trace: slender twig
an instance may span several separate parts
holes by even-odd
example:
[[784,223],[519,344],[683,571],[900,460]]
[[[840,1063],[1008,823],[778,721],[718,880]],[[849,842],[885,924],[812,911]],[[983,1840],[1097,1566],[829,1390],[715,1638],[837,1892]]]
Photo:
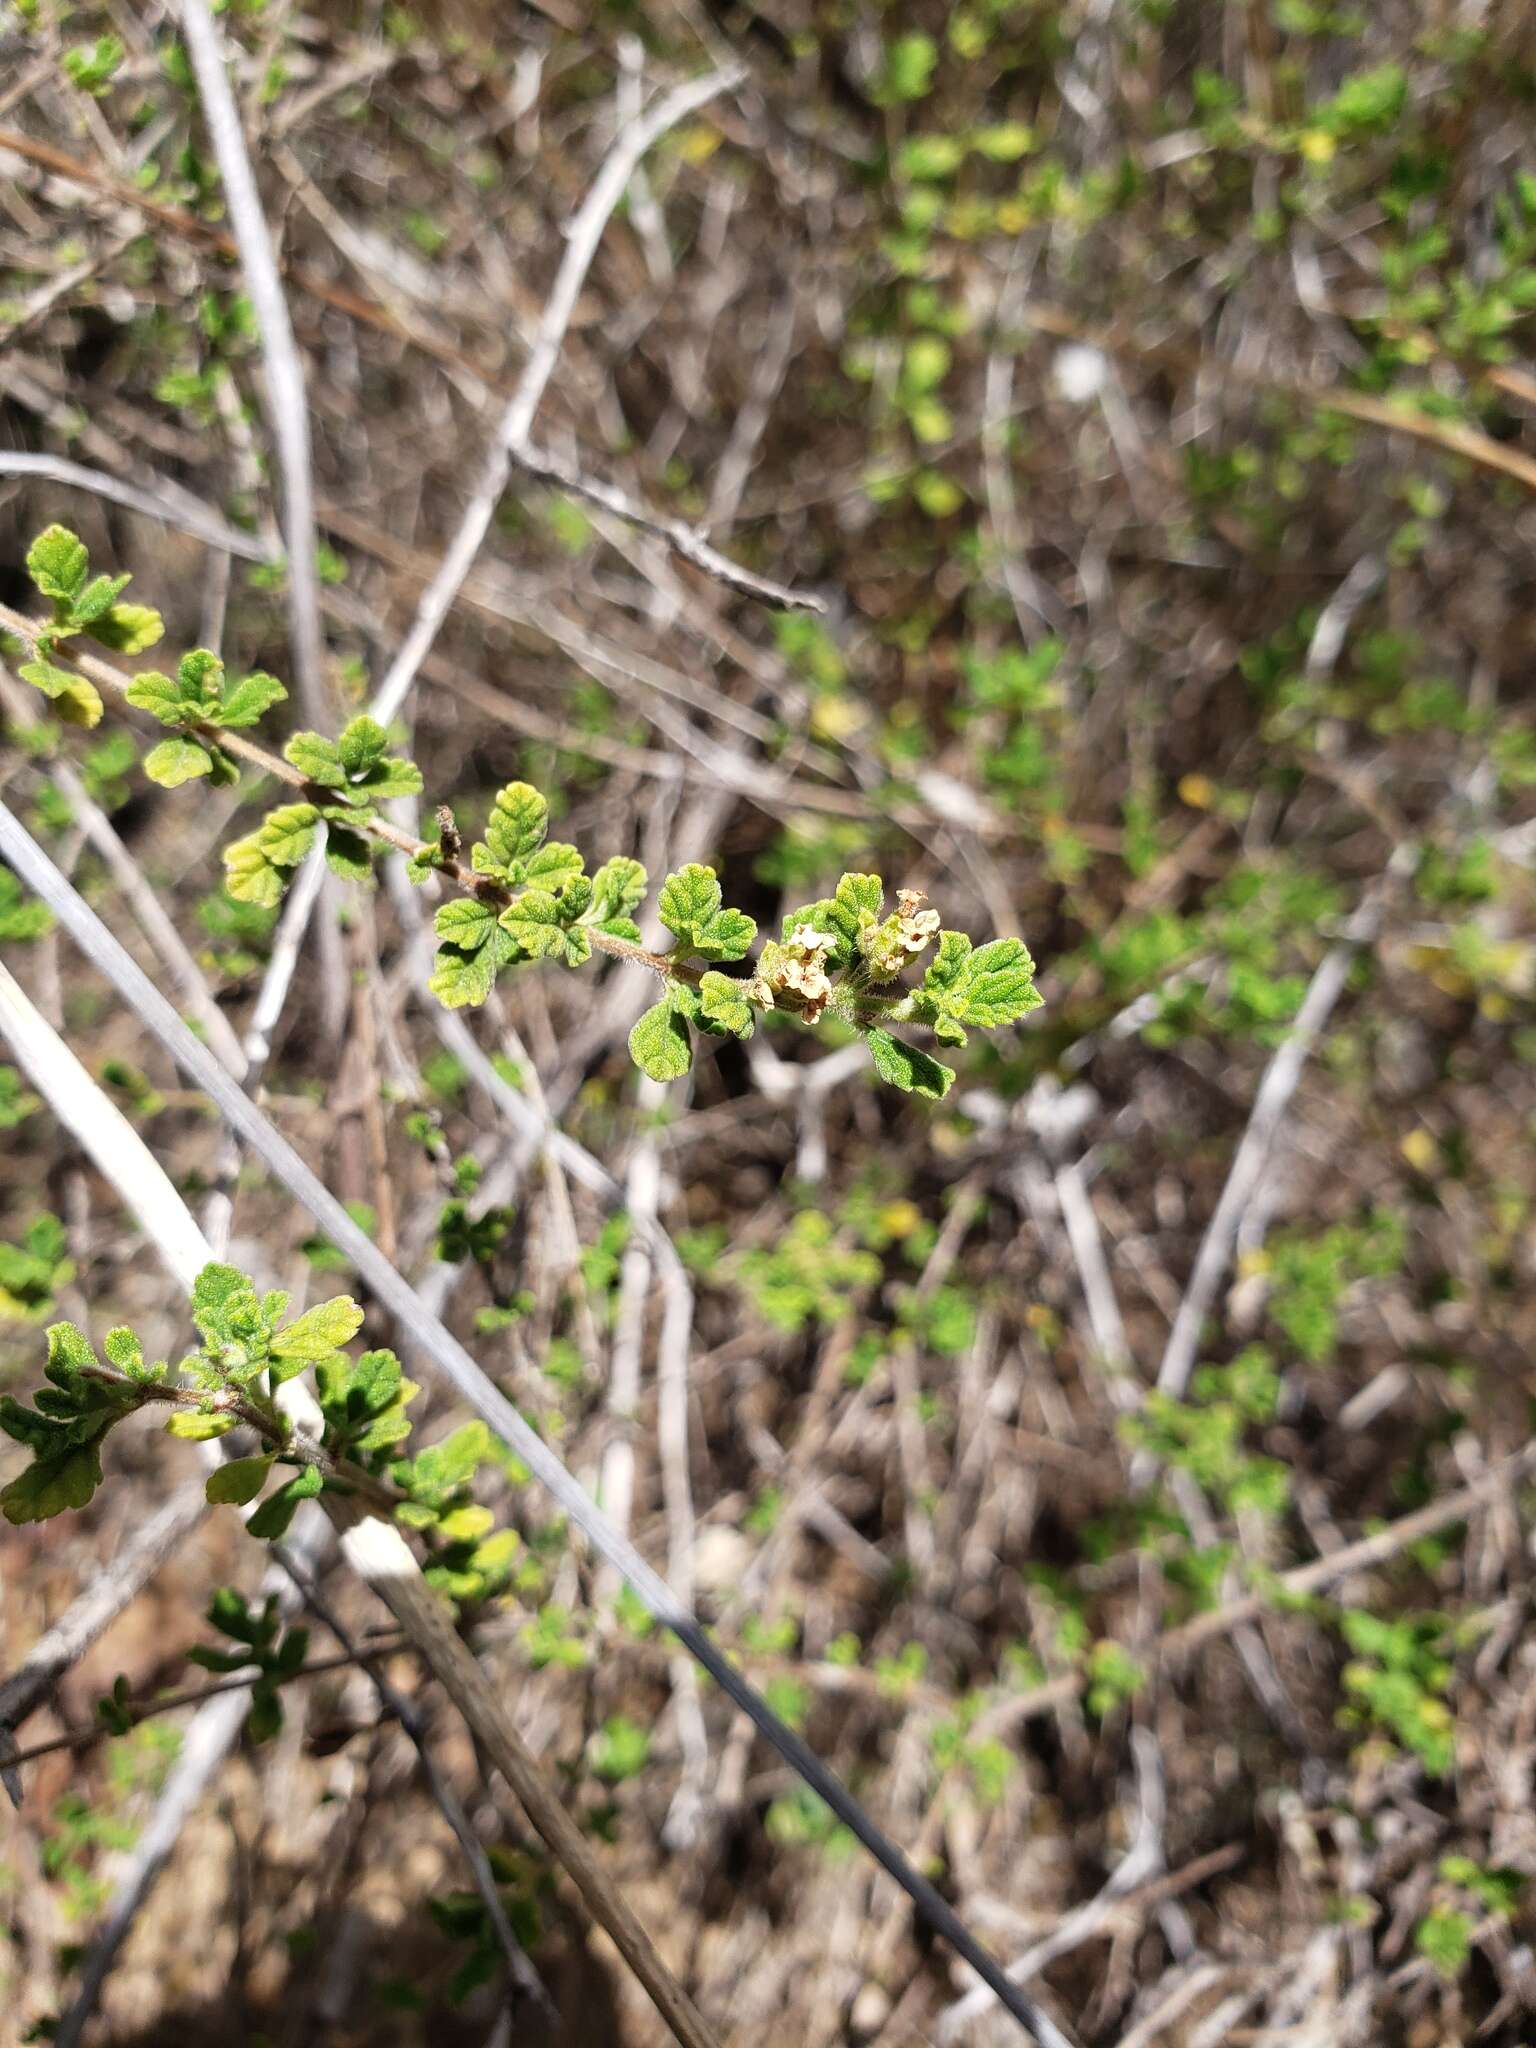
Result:
[[782,610],[803,610],[824,614],[828,607],[821,597],[789,587],[759,575],[723,555],[698,529],[683,521],[647,510],[610,481],[594,478],[551,453],[524,441],[513,450],[516,465],[531,475],[586,500],[666,542],[674,552],[726,587]]
[[[276,1545],[276,1557],[298,1587],[305,1602],[343,1646],[343,1656],[331,1662],[355,1663],[365,1670],[377,1694],[383,1712],[394,1717],[417,1752],[428,1789],[458,1843],[507,1965],[508,1975],[523,2001],[522,2021],[533,2020],[537,2036],[546,2038],[559,2017],[547,1990],[509,1924],[491,1865],[462,1805],[432,1753],[423,1716],[414,1702],[396,1688],[378,1667],[376,1651],[360,1648],[320,1592],[311,1571],[283,1545]],[[530,2048],[536,2048],[536,2039],[530,2036]]]
[[73,1667],[108,1626],[127,1608],[174,1550],[178,1550],[208,1511],[202,1479],[183,1485],[123,1539],[114,1556],[88,1583],[67,1609],[33,1645],[15,1671],[0,1686],[0,1765],[5,1769],[4,1785],[14,1805],[21,1802],[21,1784],[13,1769],[31,1753],[16,1749],[9,1732],[47,1698],[65,1672]]
[[620,1891],[595,1857],[588,1839],[552,1791],[481,1666],[453,1628],[442,1603],[426,1585],[414,1556],[396,1528],[369,1516],[342,1530],[343,1555],[422,1649],[437,1676],[561,1866],[567,1871],[597,1922],[605,1929],[683,2048],[717,2048],[716,2036],[664,1962]]
[[[186,1823],[238,1739],[247,1714],[247,1701],[236,1692],[209,1700],[200,1710],[186,1732],[150,1819],[135,1842],[103,1922],[85,1954],[79,1991],[62,2017],[54,2040],[62,2048],[78,2048],[107,1978],[133,1924],[170,1857]],[[323,1516],[312,1511],[296,1521],[289,1546],[314,1561],[329,1540],[331,1532]],[[299,1596],[287,1574],[274,1561],[263,1575],[261,1598],[272,1597],[280,1614],[291,1615],[299,1607]]]
[[[203,1686],[165,1694],[134,1697],[114,1704],[120,1707],[130,1728],[186,1707],[200,1707],[209,1700],[225,1692],[250,1690],[262,1675],[255,1667]],[[363,1648],[307,1660],[283,1680],[284,1684],[365,1663],[370,1659],[412,1647],[404,1636],[396,1632],[386,1640],[372,1640]],[[101,1721],[16,1750],[7,1761],[16,1767],[65,1750],[78,1752],[115,1737],[123,1730]],[[195,1494],[202,1496],[202,1481],[198,1481]]]

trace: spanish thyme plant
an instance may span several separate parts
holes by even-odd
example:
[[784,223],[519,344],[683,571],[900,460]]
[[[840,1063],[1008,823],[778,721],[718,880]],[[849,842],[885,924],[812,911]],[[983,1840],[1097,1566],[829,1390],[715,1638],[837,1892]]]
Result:
[[[655,908],[673,943],[665,952],[646,948],[635,918],[649,891],[646,869],[627,855],[610,856],[590,874],[579,848],[548,837],[549,805],[537,788],[516,781],[496,792],[484,834],[466,849],[450,805],[439,807],[437,837],[422,841],[380,816],[381,803],[422,793],[422,772],[391,749],[388,732],[366,715],[353,719],[335,739],[310,731],[294,733],[277,756],[246,735],[287,692],[262,671],[231,681],[218,655],[201,648],[182,655],[174,678],[154,670],[129,677],[88,654],[69,655],[64,643],[82,634],[124,653],[144,650],[163,636],[159,613],[118,601],[128,578],[91,577],[88,553],[76,535],[55,524],[35,538],[26,561],[33,582],[54,610],[43,626],[0,608],[0,623],[30,648],[20,673],[44,692],[64,720],[93,726],[102,715],[101,685],[170,730],[142,763],[151,779],[170,788],[201,777],[231,785],[245,761],[293,792],[225,851],[226,889],[235,900],[271,909],[322,836],[328,865],[345,879],[366,880],[381,846],[403,853],[415,883],[435,875],[458,892],[438,907],[432,992],[448,1007],[484,1004],[502,971],[542,959],[578,970],[596,951],[642,965],[657,977],[663,992],[635,1023],[628,1042],[635,1064],[656,1081],[672,1081],[690,1070],[695,1034],[746,1039],[762,1015],[784,1015],[809,1028],[828,1015],[863,1035],[879,1077],[906,1092],[941,1100],[954,1078],[953,1070],[891,1028],[916,1025],[944,1044],[965,1045],[969,1028],[992,1029],[1014,1022],[1040,1004],[1028,948],[1013,936],[975,945],[965,933],[947,929],[919,891],[901,888],[889,909],[880,875],[845,872],[832,895],[789,912],[778,938],[760,943],[754,919],[726,905],[715,869],[692,862],[664,879]],[[921,964],[921,981],[902,982]]]

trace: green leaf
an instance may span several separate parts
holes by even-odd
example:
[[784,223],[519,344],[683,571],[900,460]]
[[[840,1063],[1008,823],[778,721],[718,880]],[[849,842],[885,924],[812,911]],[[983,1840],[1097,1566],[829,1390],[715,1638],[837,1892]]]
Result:
[[95,1369],[99,1364],[93,1348],[84,1333],[72,1323],[62,1321],[49,1326],[46,1334],[47,1350],[46,1374],[56,1385],[66,1385],[77,1375]]
[[239,1269],[226,1263],[210,1261],[201,1268],[194,1281],[190,1304],[192,1319],[201,1333],[232,1341],[244,1335],[254,1318],[259,1320],[259,1308],[253,1282]]
[[356,1335],[364,1319],[364,1310],[348,1296],[338,1296],[318,1305],[272,1336],[270,1348],[273,1355],[312,1362],[342,1349]]
[[58,1456],[40,1457],[0,1492],[0,1511],[14,1526],[48,1519],[60,1513],[86,1506],[102,1480],[102,1468],[95,1443],[63,1451]]
[[932,1100],[942,1100],[954,1078],[954,1072],[923,1052],[877,1028],[865,1033],[876,1070],[880,1077],[906,1092],[913,1092]]
[[296,1475],[268,1497],[248,1520],[246,1526],[250,1534],[262,1540],[277,1540],[285,1534],[300,1503],[319,1494],[323,1484],[322,1476],[317,1467],[304,1465]]
[[218,722],[223,727],[246,727],[256,724],[271,705],[285,700],[288,693],[277,679],[261,670],[244,677],[224,694]]
[[628,919],[644,898],[647,885],[647,872],[639,861],[623,856],[616,856],[603,863],[592,878],[592,901],[584,915],[587,921],[600,926],[617,919]]
[[1434,1967],[1443,1978],[1454,1981],[1469,1960],[1471,1946],[1471,1923],[1464,1913],[1446,1909],[1434,1909],[1417,1924],[1414,1936],[1415,1947]]
[[1043,1000],[1033,984],[1034,962],[1023,942],[1014,936],[995,940],[972,952],[961,976],[963,1008],[959,1012],[960,1021],[988,1030],[1010,1022],[1040,1006]]
[[105,614],[132,578],[128,573],[115,577],[102,575],[95,578],[79,593],[72,606],[72,618],[75,623],[89,626]]
[[420,793],[425,785],[421,770],[405,757],[389,756],[374,765],[355,787],[373,801],[383,801]]
[[103,1349],[109,1362],[119,1371],[140,1379],[151,1379],[160,1376],[145,1366],[140,1340],[129,1327],[116,1327],[108,1332],[103,1341]]
[[87,627],[92,638],[112,651],[127,655],[137,654],[158,643],[164,632],[164,622],[161,614],[153,608],[135,603],[115,604],[100,618]]
[[343,730],[336,744],[335,751],[348,777],[359,777],[384,756],[388,746],[388,732],[370,717],[363,715],[352,720]]
[[232,843],[224,851],[225,889],[232,898],[272,909],[281,902],[287,878],[269,859],[262,848],[259,831]]
[[300,731],[290,737],[283,749],[284,757],[310,782],[324,788],[342,788],[346,786],[347,776],[336,745],[322,735],[311,731]]
[[693,942],[721,907],[722,893],[714,868],[695,862],[668,876],[659,894],[658,912],[662,922],[678,939]]
[[179,725],[188,717],[189,709],[185,694],[179,683],[157,671],[145,671],[135,676],[125,690],[127,703],[146,711],[160,722],[167,725]]
[[434,916],[434,930],[440,939],[465,949],[472,949],[483,944],[496,925],[496,913],[479,898],[453,898],[440,905]]
[[242,1506],[255,1499],[265,1484],[274,1462],[275,1453],[228,1461],[207,1477],[205,1495],[210,1504],[227,1504]]
[[18,1071],[10,1066],[0,1065],[0,1132],[14,1128],[42,1107],[41,1099],[26,1088]]
[[194,778],[210,774],[214,766],[213,759],[208,749],[195,738],[176,737],[164,740],[151,749],[144,759],[144,771],[151,781],[166,788],[175,788]]
[[271,1683],[259,1682],[251,1689],[250,1706],[245,1723],[245,1735],[254,1744],[261,1744],[271,1740],[280,1732],[284,1721],[284,1711],[279,1693]]
[[472,863],[479,872],[504,872],[528,860],[543,843],[548,829],[548,805],[543,796],[529,785],[517,781],[497,791],[483,841],[472,848]]
[[743,1039],[751,1035],[754,1029],[755,1013],[744,992],[746,984],[710,969],[702,976],[698,991],[701,1016],[707,1022],[730,1034]]
[[744,956],[756,934],[756,923],[742,912],[721,907],[721,889],[713,868],[694,862],[668,877],[659,895],[658,910],[662,921],[680,942],[676,950],[691,952],[708,959],[737,959]]
[[313,844],[318,813],[312,804],[301,802],[276,808],[268,814],[257,834],[265,857],[276,866],[291,867],[298,865],[308,854]]
[[628,1041],[630,1054],[636,1065],[651,1079],[664,1082],[679,1078],[691,1068],[692,1055],[687,1026],[669,999],[664,999],[644,1012],[632,1028]]
[[988,1029],[1012,1022],[1043,1002],[1033,983],[1033,960],[1018,938],[997,939],[973,951],[969,939],[962,933],[943,931],[939,936],[938,949],[913,1000],[912,1015],[930,1023],[938,1036],[963,1045],[966,1024]]
[[87,679],[44,658],[40,657],[19,666],[18,675],[39,689],[52,701],[56,716],[64,723],[88,729],[93,728],[101,719],[104,708],[100,693]]
[[372,875],[372,848],[367,838],[361,833],[333,824],[328,827],[325,849],[326,862],[331,871],[346,881],[368,881]]
[[541,846],[526,862],[522,880],[536,884],[547,892],[559,894],[568,889],[575,880],[583,876],[584,858],[575,845],[552,841]]
[[221,1437],[237,1426],[237,1417],[228,1413],[206,1414],[183,1409],[173,1414],[166,1424],[166,1434],[181,1440],[192,1441],[207,1441]]
[[541,889],[529,888],[500,914],[499,924],[523,956],[530,959],[551,957],[560,959],[568,966],[578,966],[590,957],[591,945],[586,931],[570,923],[584,905],[574,903],[568,893],[564,901]]
[[85,585],[89,570],[89,553],[80,538],[62,525],[52,524],[36,537],[27,553],[26,566],[35,585],[45,597],[71,607]]
[[510,936],[493,921],[485,939],[470,946],[448,943],[439,947],[429,987],[445,1007],[479,1006],[487,1000],[499,971],[516,957],[517,948]]

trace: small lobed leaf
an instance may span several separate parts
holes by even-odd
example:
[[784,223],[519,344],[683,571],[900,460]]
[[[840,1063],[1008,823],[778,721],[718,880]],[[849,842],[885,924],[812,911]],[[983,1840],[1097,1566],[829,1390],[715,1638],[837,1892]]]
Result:
[[285,1535],[301,1502],[320,1493],[323,1484],[322,1475],[315,1466],[303,1466],[296,1475],[268,1497],[248,1520],[246,1526],[251,1535],[264,1540],[276,1540]]
[[479,898],[453,898],[440,905],[434,916],[434,930],[439,938],[462,948],[471,949],[483,944],[496,925],[496,913]]
[[489,997],[499,971],[516,957],[517,946],[507,932],[493,921],[484,940],[470,945],[447,943],[439,947],[429,987],[434,995],[448,1008],[481,1005]]
[[56,716],[64,723],[88,729],[93,728],[102,718],[104,707],[100,694],[87,679],[44,658],[40,657],[19,666],[18,673],[21,678],[41,690],[52,702]]
[[576,847],[565,842],[550,841],[542,845],[526,862],[523,879],[553,894],[563,893],[579,878],[583,878],[584,858]]
[[130,1327],[118,1326],[109,1331],[103,1341],[103,1349],[109,1362],[118,1370],[136,1378],[147,1376],[140,1340]]
[[501,913],[499,923],[522,957],[530,959],[555,958],[574,968],[590,957],[591,946],[587,932],[572,922],[585,907],[586,879],[581,878],[582,892],[572,882],[560,898],[542,889],[529,888]]
[[75,623],[89,626],[102,617],[111,607],[131,579],[129,573],[116,576],[99,576],[91,580],[79,593],[72,605],[72,616]]
[[264,854],[271,863],[280,867],[294,867],[307,856],[313,844],[319,814],[312,804],[300,802],[279,807],[269,812],[257,834]]
[[227,1504],[242,1506],[255,1499],[265,1484],[273,1464],[275,1453],[228,1461],[208,1476],[205,1487],[205,1494],[209,1504]]
[[953,1071],[920,1050],[909,1045],[881,1029],[875,1028],[865,1033],[876,1070],[882,1079],[907,1092],[916,1093],[930,1100],[942,1100],[954,1078]]
[[752,1035],[756,1015],[745,993],[745,984],[714,970],[703,973],[698,990],[700,1015],[704,1021],[722,1031],[743,1039]]
[[627,920],[644,898],[647,885],[647,871],[639,861],[625,856],[617,856],[603,863],[592,878],[592,900],[585,914],[588,921],[601,926],[618,919]]
[[209,1441],[225,1435],[236,1426],[237,1418],[228,1412],[204,1413],[189,1410],[181,1410],[172,1415],[166,1425],[166,1434],[178,1439],[190,1441]]
[[49,1326],[46,1333],[47,1359],[45,1370],[49,1379],[58,1385],[67,1385],[80,1374],[95,1369],[99,1363],[93,1348],[84,1333],[75,1325],[65,1320]]
[[960,1001],[959,1020],[986,1029],[1009,1023],[1041,1005],[1043,1000],[1034,985],[1034,962],[1023,942],[1014,936],[993,941],[972,952],[964,966],[959,985]]
[[284,758],[310,782],[322,788],[344,788],[347,776],[336,744],[318,733],[305,730],[293,734],[283,747]]
[[363,834],[335,824],[328,826],[325,847],[325,861],[332,872],[345,880],[360,882],[371,880],[373,851],[371,843]]
[[355,786],[371,800],[383,801],[420,793],[425,785],[421,770],[405,757],[389,756],[374,764]]
[[224,852],[225,888],[230,897],[271,909],[280,904],[287,877],[270,860],[261,846],[259,833],[254,833],[228,845]]
[[135,603],[113,605],[99,618],[89,624],[87,630],[96,641],[113,652],[132,656],[160,642],[164,632],[164,619],[157,609]]
[[242,1335],[254,1315],[260,1315],[254,1286],[247,1275],[233,1265],[210,1261],[201,1268],[194,1281],[190,1303],[192,1320],[203,1334],[229,1339]]
[[883,882],[879,874],[845,873],[839,879],[832,901],[843,928],[851,939],[865,923],[878,923],[883,905]]
[[174,788],[200,776],[212,774],[214,759],[208,748],[196,739],[184,736],[165,739],[151,749],[144,759],[144,770],[149,779],[162,787]]
[[262,671],[255,671],[227,690],[224,694],[218,723],[226,727],[247,727],[255,724],[271,706],[286,699],[288,692],[276,678]]
[[[544,842],[548,827],[548,804],[542,795],[526,783],[516,782],[500,788],[495,797],[483,840],[472,849],[472,861],[478,872],[504,872],[528,860]],[[489,858],[487,863],[480,858],[482,846]]]
[[125,696],[128,703],[147,712],[164,725],[179,725],[190,713],[185,693],[178,682],[157,671],[145,671],[135,676],[126,689]]
[[198,647],[183,654],[177,664],[177,677],[184,699],[206,705],[210,711],[217,712],[222,700],[224,677],[224,662],[215,651]]
[[364,1319],[364,1310],[350,1296],[337,1296],[311,1309],[286,1328],[273,1333],[270,1344],[272,1355],[313,1362],[340,1350],[355,1336]]
[[388,732],[371,717],[364,715],[353,719],[340,734],[335,751],[348,778],[361,777],[385,755],[388,745]]
[[702,864],[692,863],[667,877],[661,888],[658,903],[658,913],[663,924],[680,940],[693,943],[721,906],[722,892],[714,868]]
[[34,584],[45,598],[71,606],[84,587],[89,573],[89,553],[80,538],[62,525],[52,524],[34,539],[27,553],[26,566]]
[[45,1520],[64,1512],[86,1506],[104,1476],[95,1443],[69,1449],[56,1456],[39,1457],[0,1492],[0,1511],[13,1526]]
[[630,1054],[636,1065],[650,1078],[659,1082],[675,1080],[690,1070],[692,1062],[692,1051],[686,1024],[670,999],[665,998],[644,1012],[632,1028],[628,1042]]

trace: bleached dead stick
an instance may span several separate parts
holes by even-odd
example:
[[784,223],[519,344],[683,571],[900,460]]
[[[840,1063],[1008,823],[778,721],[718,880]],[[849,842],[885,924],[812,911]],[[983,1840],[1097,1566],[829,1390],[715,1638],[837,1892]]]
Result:
[[260,331],[268,409],[283,480],[283,516],[291,642],[297,692],[305,718],[320,730],[329,730],[329,697],[324,678],[309,412],[303,369],[221,45],[221,36],[205,0],[181,0],[180,14],[188,52],[228,204],[245,280]]
[[[1378,888],[1357,912],[1344,936],[1330,948],[1314,974],[1296,1018],[1264,1074],[1226,1182],[1205,1233],[1169,1335],[1157,1377],[1158,1389],[1176,1399],[1182,1398],[1196,1355],[1204,1322],[1229,1259],[1245,1213],[1261,1183],[1276,1138],[1308,1058],[1344,988],[1356,955],[1379,934],[1385,906],[1383,891]],[[1394,876],[1403,864],[1395,856],[1388,873]]]
[[[1052,1961],[1091,1940],[1112,1915],[1119,1901],[1165,1870],[1164,1835],[1166,1792],[1161,1756],[1156,1737],[1148,1728],[1133,1727],[1130,1737],[1136,1784],[1137,1818],[1130,1846],[1097,1894],[1063,1919],[1057,1927],[1008,1966],[1010,1976],[1020,1983],[1030,1981]],[[947,2008],[938,2020],[934,2039],[943,2045],[957,2041],[966,2027],[991,2007],[992,1995],[985,1986],[976,1986]]]
[[396,714],[477,556],[512,471],[515,454],[525,447],[535,414],[553,373],[578,296],[606,226],[643,156],[667,130],[722,92],[739,84],[746,73],[738,69],[714,72],[673,89],[656,102],[644,117],[621,131],[568,229],[566,249],[529,354],[465,513],[433,579],[420,598],[413,623],[375,697],[371,714],[385,725]]
[[28,476],[82,490],[172,526],[222,552],[251,562],[265,562],[269,555],[259,539],[234,527],[172,480],[156,478],[153,491],[58,455],[0,449],[0,475]]

